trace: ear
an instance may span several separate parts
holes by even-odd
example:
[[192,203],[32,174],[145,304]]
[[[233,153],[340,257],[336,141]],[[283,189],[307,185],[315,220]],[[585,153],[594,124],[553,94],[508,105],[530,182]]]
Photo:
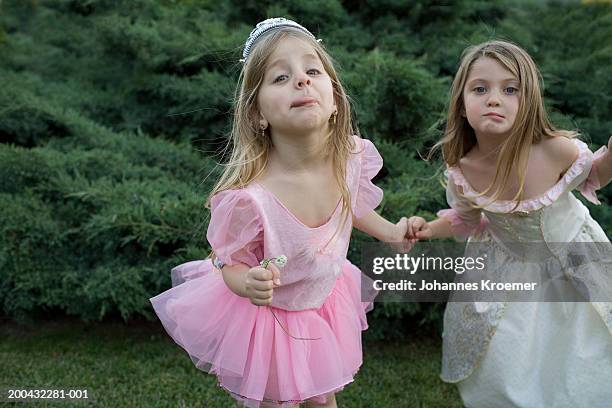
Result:
[[262,118],[259,122],[260,128],[260,130],[264,130],[267,129],[269,124],[268,124],[267,120],[266,120]]
[[334,98],[334,102],[332,106],[333,109],[331,114],[329,118],[329,121],[333,121],[331,122],[335,125],[337,120],[338,110],[337,104]]

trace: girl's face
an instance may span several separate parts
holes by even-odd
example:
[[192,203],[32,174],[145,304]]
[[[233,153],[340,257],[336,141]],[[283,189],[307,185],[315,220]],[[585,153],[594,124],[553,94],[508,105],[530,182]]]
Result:
[[519,80],[496,60],[488,57],[481,57],[473,63],[463,90],[463,98],[465,109],[464,115],[475,132],[477,136],[507,136],[512,128],[518,112],[519,104]]
[[294,37],[287,37],[280,41],[277,47],[268,59],[265,74],[258,95],[258,105],[261,116],[267,121],[272,132],[279,132],[284,134],[299,133],[306,131],[319,130],[328,125],[329,118],[336,109],[332,83],[330,78],[327,74],[320,59],[312,46],[305,41]]

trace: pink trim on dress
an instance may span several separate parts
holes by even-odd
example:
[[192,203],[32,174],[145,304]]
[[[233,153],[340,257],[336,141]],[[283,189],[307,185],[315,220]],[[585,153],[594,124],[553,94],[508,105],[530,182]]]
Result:
[[[540,196],[530,199],[521,201],[516,209],[514,209],[516,202],[511,200],[497,200],[493,203],[487,204],[489,198],[485,196],[479,196],[477,190],[476,192],[465,178],[459,167],[453,166],[448,168],[449,176],[452,177],[455,184],[462,187],[465,196],[478,205],[487,205],[483,208],[489,211],[502,213],[509,212],[530,212],[538,210],[553,203],[564,193],[572,182],[584,172],[585,167],[593,162],[594,158],[593,154],[585,143],[577,139],[571,139],[579,149],[579,154],[577,158],[559,181],[552,187]],[[598,179],[592,166],[588,179],[578,187],[579,190],[587,200],[595,204],[601,204],[593,192],[600,187],[593,182]],[[596,157],[600,157],[603,153],[603,149],[599,149],[596,154]]]
[[470,224],[461,219],[459,212],[453,209],[444,209],[437,212],[437,216],[440,218],[444,218],[448,219],[451,223],[451,228],[454,236],[459,236],[466,238],[471,235],[477,235],[481,234],[485,230],[488,225],[488,220],[485,216],[481,216],[479,224],[475,225]]
[[595,191],[601,188],[600,180],[597,175],[596,165],[596,161],[607,153],[607,146],[603,146],[595,152],[593,156],[593,162],[590,174],[585,182],[579,186],[579,190],[584,197],[591,202],[595,204],[600,205],[601,203],[598,199],[596,195]]

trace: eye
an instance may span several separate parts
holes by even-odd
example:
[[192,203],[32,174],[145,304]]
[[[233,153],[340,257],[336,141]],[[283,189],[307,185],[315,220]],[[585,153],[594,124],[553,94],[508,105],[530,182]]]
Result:
[[477,93],[484,93],[486,92],[486,88],[482,86],[478,86],[474,88],[473,87],[473,91]]
[[511,95],[516,95],[514,94],[518,93],[518,89],[516,87],[510,86],[506,88],[505,89],[506,94]]
[[284,74],[277,76],[273,81],[273,83],[276,83],[282,81],[287,78],[288,78],[288,76]]
[[306,72],[310,75],[316,75],[321,74],[321,71],[318,69],[312,68],[314,69],[310,69]]

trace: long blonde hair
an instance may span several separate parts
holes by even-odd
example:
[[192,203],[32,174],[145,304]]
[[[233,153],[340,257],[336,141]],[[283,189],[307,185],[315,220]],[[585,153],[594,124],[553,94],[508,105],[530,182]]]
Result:
[[300,30],[289,27],[283,27],[264,34],[250,51],[248,58],[241,71],[235,97],[233,113],[233,123],[228,147],[232,150],[231,155],[219,180],[206,200],[206,207],[210,208],[211,198],[220,191],[236,188],[243,188],[260,175],[266,167],[272,146],[272,142],[268,129],[262,133],[259,127],[259,115],[257,101],[258,93],[264,77],[269,58],[280,41],[290,36],[301,39],[312,46],[320,59],[327,74],[331,79],[337,110],[334,126],[330,124],[331,130],[325,140],[322,150],[331,157],[335,178],[342,194],[342,226],[351,214],[349,191],[346,180],[346,169],[349,156],[355,149],[353,138],[354,130],[351,119],[350,104],[347,96],[334,68],[332,59],[321,44]]
[[465,156],[477,142],[474,131],[463,114],[465,110],[463,91],[471,68],[475,61],[485,57],[494,59],[515,76],[519,82],[519,103],[518,112],[508,138],[502,143],[497,161],[495,174],[492,182],[479,196],[489,195],[490,199],[487,204],[475,207],[481,208],[497,200],[506,188],[514,163],[517,167],[519,180],[519,190],[513,199],[516,203],[515,209],[523,198],[527,166],[531,144],[538,144],[546,136],[571,138],[577,136],[577,132],[556,129],[551,122],[545,109],[540,87],[541,75],[535,63],[526,51],[511,42],[499,40],[493,40],[467,48],[462,55],[461,63],[453,81],[450,94],[446,127],[443,138],[432,148],[432,152],[441,146],[443,158],[448,167],[457,166],[461,158]]

